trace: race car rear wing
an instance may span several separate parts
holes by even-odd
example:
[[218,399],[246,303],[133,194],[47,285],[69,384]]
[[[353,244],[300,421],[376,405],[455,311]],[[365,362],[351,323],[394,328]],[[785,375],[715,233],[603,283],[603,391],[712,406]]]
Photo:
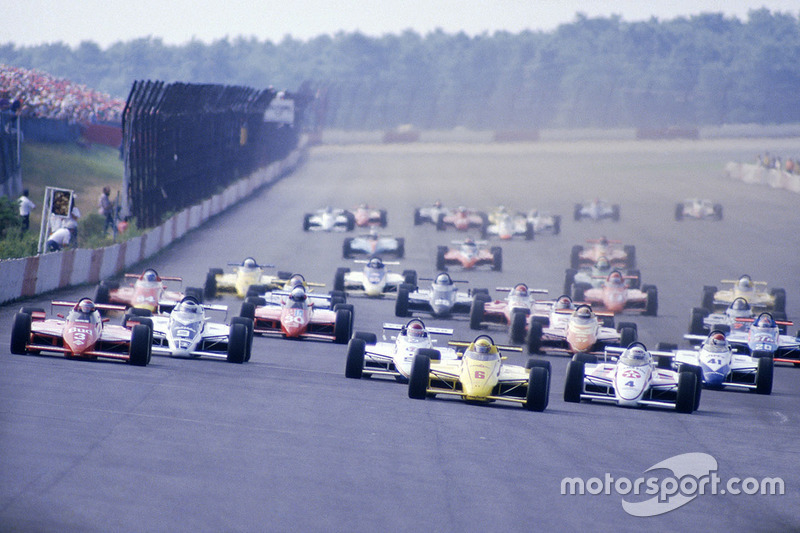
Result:
[[[735,284],[739,283],[739,280],[721,280],[721,283],[730,284]],[[753,284],[756,285],[766,286],[768,283],[765,281],[752,281]]]
[[[386,265],[395,266],[400,264],[400,262],[396,261],[381,261],[383,265]],[[362,259],[357,259],[353,261],[354,263],[363,264],[368,264],[370,260]]]
[[[101,310],[111,310],[124,311],[128,308],[125,305],[109,304],[94,303],[96,309]],[[51,301],[51,306],[68,307],[73,307],[79,302],[61,301]]]
[[[455,332],[453,329],[445,328],[427,327],[426,325],[425,330],[429,333],[441,335],[451,335]],[[391,330],[398,331],[402,330],[405,326],[404,324],[388,323],[384,323],[382,327],[385,330]]]
[[[182,282],[182,277],[162,276],[159,275],[158,278],[162,281],[175,281]],[[139,279],[143,276],[141,274],[125,273],[124,276],[125,278],[134,279]]]
[[[436,278],[420,277],[419,276],[418,281],[427,281],[434,282]],[[453,283],[468,283],[468,281],[466,280],[455,280],[451,279],[452,284]]]
[[[547,294],[549,291],[546,289],[527,288],[529,293],[542,294]],[[495,290],[499,292],[510,292],[515,288],[511,287],[496,287]]]

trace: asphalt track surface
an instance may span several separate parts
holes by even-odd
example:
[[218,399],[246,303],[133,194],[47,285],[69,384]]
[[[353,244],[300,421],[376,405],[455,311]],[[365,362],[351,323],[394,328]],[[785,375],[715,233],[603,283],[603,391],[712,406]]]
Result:
[[[241,366],[209,360],[181,360],[156,356],[146,369],[118,363],[69,361],[59,357],[10,355],[8,345],[15,304],[0,308],[0,391],[0,530],[11,531],[584,531],[800,530],[800,469],[796,454],[799,431],[800,368],[777,366],[771,396],[727,391],[704,391],[699,411],[689,416],[661,409],[628,409],[599,403],[565,404],[562,399],[566,358],[551,355],[553,377],[549,408],[541,414],[505,405],[471,405],[456,399],[410,400],[405,385],[382,379],[349,380],[344,377],[345,346],[256,337],[251,362]],[[407,259],[396,269],[415,268],[421,276],[433,274],[435,247],[459,236],[412,225],[412,209],[440,198],[448,205],[539,207],[564,215],[562,234],[504,244],[504,272],[453,273],[480,288],[524,282],[559,293],[572,244],[603,235],[635,244],[644,282],[658,285],[661,309],[657,318],[635,317],[643,342],[678,341],[687,328],[690,308],[699,304],[702,285],[746,273],[787,289],[789,318],[800,319],[800,195],[724,180],[721,169],[728,160],[750,161],[763,150],[790,155],[796,141],[751,141],[599,143],[512,145],[446,145],[318,147],[294,175],[204,225],[147,263],[162,274],[184,276],[185,285],[200,285],[208,269],[249,256],[330,284],[336,268],[347,264],[341,257],[342,234],[304,234],[301,229],[303,213],[328,204],[350,208],[363,200],[389,209],[389,232],[406,238]],[[720,479],[782,477],[785,495],[700,495],[679,508],[656,517],[638,518],[624,512],[621,500],[644,501],[645,495],[561,495],[562,478],[669,478],[670,472],[645,470],[675,455],[700,451],[716,458]],[[674,222],[674,202],[694,195],[716,199],[726,208],[723,222]],[[599,196],[621,203],[620,223],[572,222],[573,202]],[[383,321],[395,321],[392,301],[354,299],[356,330],[378,332]],[[24,303],[46,305],[51,298],[75,298],[95,292],[88,285]],[[456,330],[456,339],[475,338],[466,321],[427,321]],[[238,313],[239,301],[227,296],[219,301]],[[508,341],[506,330],[490,330],[498,342]],[[512,353],[508,362],[523,363],[524,356]]]

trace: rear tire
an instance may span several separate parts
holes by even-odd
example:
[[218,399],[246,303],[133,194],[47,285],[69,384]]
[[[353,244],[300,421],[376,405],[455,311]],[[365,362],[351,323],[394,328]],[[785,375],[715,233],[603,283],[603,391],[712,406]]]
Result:
[[625,265],[627,269],[632,269],[636,268],[636,262],[637,264],[636,255],[636,250],[634,245],[624,245],[623,249],[626,255]]
[[493,260],[492,269],[494,271],[502,271],[503,261],[502,248],[498,247],[492,247],[490,250],[493,256]]
[[152,331],[149,326],[142,324],[138,324],[132,327],[129,351],[129,364],[135,366],[145,366],[150,362],[151,348],[151,342]]
[[637,330],[628,326],[623,326],[620,331],[620,343],[621,347],[626,348],[637,340]]
[[233,317],[231,320],[231,324],[241,324],[245,326],[247,330],[246,348],[244,362],[249,361],[251,357],[252,345],[254,334],[253,330],[254,326],[253,320],[248,318],[242,317]]
[[345,275],[351,270],[348,268],[337,268],[334,279],[333,286],[333,290],[338,291],[345,291]]
[[351,310],[339,308],[336,312],[334,327],[334,344],[347,344],[352,334],[352,322],[353,314]]
[[561,216],[559,215],[554,215],[553,218],[553,234],[557,236],[560,232],[561,224]]
[[32,319],[31,314],[22,312],[15,313],[12,329],[10,348],[11,353],[17,355],[24,355],[28,353],[26,347],[30,341],[31,335],[31,327]]
[[206,299],[212,299],[216,298],[217,288],[216,275],[212,272],[207,272],[206,279],[204,285],[204,291]]
[[405,252],[405,242],[404,238],[400,237],[396,239],[397,245],[396,249],[395,254],[396,257],[401,259],[404,258]]
[[652,286],[648,288],[647,293],[646,307],[644,313],[644,314],[648,316],[657,316],[658,308],[658,294],[656,286]]
[[395,304],[395,315],[398,317],[405,317],[409,316],[409,300],[410,288],[405,284],[401,284],[398,290],[397,298]]
[[446,261],[445,256],[448,250],[447,246],[437,246],[436,267],[437,271],[446,271]]
[[250,302],[243,302],[240,311],[239,316],[251,319],[255,319],[255,305]]
[[417,353],[413,359],[409,380],[408,396],[412,399],[417,399],[424,400],[427,395],[427,390],[430,377],[430,358],[424,354]]
[[241,323],[231,323],[229,331],[228,347],[227,352],[227,361],[231,363],[242,364],[245,360],[247,353],[247,349],[248,331],[246,326]]
[[701,299],[701,307],[706,309],[710,312],[714,312],[714,298],[717,291],[717,286],[704,286]]
[[418,278],[416,270],[405,270],[401,273],[404,279],[404,283],[416,287],[418,282]]
[[356,332],[353,334],[353,338],[361,339],[368,345],[375,345],[377,342],[377,334],[370,332]]
[[769,357],[759,357],[758,361],[756,379],[756,387],[755,392],[758,394],[767,395],[771,394],[773,384],[774,362],[771,356]]
[[105,282],[101,282],[96,289],[94,297],[94,302],[98,304],[108,304],[110,301],[110,290],[108,286]]
[[524,407],[528,410],[540,412],[544,411],[548,404],[549,399],[550,377],[550,372],[545,368],[541,366],[533,366],[530,370],[526,400]]
[[542,332],[543,328],[541,323],[536,321],[531,321],[529,326],[526,340],[527,350],[529,354],[536,354],[540,352],[541,348]]
[[470,310],[470,328],[474,330],[479,330],[484,317],[484,312],[485,304],[487,300],[480,296],[483,295],[476,295],[473,300]]
[[362,379],[365,357],[365,341],[359,338],[354,338],[349,341],[347,352],[345,375],[346,378],[355,379]]
[[693,335],[702,335],[706,334],[706,328],[704,324],[704,320],[709,314],[708,310],[704,308],[693,308],[691,314],[689,330],[689,333]]
[[677,412],[689,414],[694,411],[696,389],[697,387],[697,377],[695,373],[690,371],[683,371],[679,373],[678,385],[675,409]]
[[514,310],[511,317],[510,332],[510,340],[511,344],[518,345],[524,344],[528,318],[528,314],[521,310]]
[[572,360],[568,362],[567,370],[567,374],[565,382],[564,395],[564,401],[570,403],[580,403],[584,384],[584,372],[585,364],[580,361]]
[[581,260],[580,255],[583,251],[583,246],[579,245],[574,245],[572,248],[570,258],[570,267],[573,269],[579,269],[581,265]]
[[575,277],[578,271],[574,268],[570,268],[565,270],[565,276],[564,289],[563,294],[571,294],[573,284],[575,283]]

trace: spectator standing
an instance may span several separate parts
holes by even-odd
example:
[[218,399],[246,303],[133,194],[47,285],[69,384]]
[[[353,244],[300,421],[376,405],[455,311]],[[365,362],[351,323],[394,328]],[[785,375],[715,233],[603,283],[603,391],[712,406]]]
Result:
[[29,217],[31,212],[36,206],[29,198],[29,189],[24,189],[22,196],[18,199],[19,207],[19,214],[21,218],[22,226],[22,231],[25,232],[29,229]]
[[113,205],[110,198],[111,187],[105,186],[98,200],[98,212],[105,217],[104,232],[106,234],[109,228],[114,229],[114,212]]

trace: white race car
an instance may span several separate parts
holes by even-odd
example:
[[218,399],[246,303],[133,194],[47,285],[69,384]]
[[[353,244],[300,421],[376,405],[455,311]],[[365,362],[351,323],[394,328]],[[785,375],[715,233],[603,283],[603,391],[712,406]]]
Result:
[[488,296],[488,289],[478,289],[459,292],[456,283],[468,283],[463,280],[453,280],[447,273],[443,272],[432,278],[419,278],[419,281],[431,281],[430,289],[422,289],[413,284],[404,284],[399,287],[395,309],[395,315],[399,317],[411,316],[415,312],[424,312],[440,318],[446,318],[456,314],[469,315],[473,296],[479,293],[484,293]]
[[533,225],[534,233],[539,234],[548,232],[557,235],[560,233],[561,223],[561,215],[553,215],[539,211],[538,209],[531,209],[526,215],[528,222]]
[[576,204],[574,210],[574,221],[580,221],[587,218],[596,221],[604,219],[610,219],[616,222],[620,220],[620,206],[617,204],[611,204],[605,200],[595,199],[593,201],[581,204]]
[[348,267],[337,268],[334,279],[334,290],[343,292],[347,294],[358,294],[371,297],[379,297],[389,293],[397,293],[400,286],[404,283],[416,286],[417,280],[416,270],[404,270],[402,274],[397,273],[387,270],[386,265],[398,265],[398,262],[384,262],[378,257],[373,257],[368,260],[356,260],[355,263],[365,264],[361,271],[351,271]]
[[723,216],[723,210],[722,205],[707,199],[691,198],[676,204],[675,213],[675,221],[681,221],[685,218],[691,218],[699,220],[722,220]]
[[488,216],[488,223],[482,230],[482,237],[493,235],[503,240],[509,240],[516,236],[522,237],[526,240],[530,240],[534,239],[535,231],[533,223],[529,221],[525,215],[521,214],[511,214],[502,208]]
[[[418,353],[426,354],[434,360],[449,359],[457,359],[456,349],[448,347],[434,347],[436,341],[430,335],[453,335],[452,329],[426,327],[421,320],[414,318],[404,325],[387,323],[383,324],[384,333],[382,342],[377,342],[377,336],[372,333],[356,332],[348,345],[345,375],[349,378],[359,379],[373,375],[385,375],[394,377],[400,381],[406,381],[410,374],[414,356]],[[397,331],[397,335],[390,342],[386,336],[386,331]]]
[[342,209],[328,206],[313,213],[308,213],[304,214],[303,231],[352,231],[355,226],[355,217],[352,212]]
[[393,255],[397,258],[403,258],[405,251],[405,239],[401,237],[393,237],[389,235],[382,235],[377,232],[376,228],[372,228],[370,232],[356,237],[348,237],[344,239],[343,244],[342,253],[343,257],[347,259],[359,255],[365,255],[369,256],[387,254]]
[[234,317],[229,325],[210,321],[204,310],[228,311],[226,306],[199,304],[193,297],[186,297],[179,302],[168,315],[154,315],[148,318],[139,318],[139,322],[150,320],[152,324],[152,354],[194,358],[202,356],[226,360],[235,363],[242,363],[249,360],[253,336],[253,319],[241,317]]
[[685,368],[679,371],[659,367],[651,354],[642,343],[636,342],[625,348],[606,348],[604,359],[601,363],[594,354],[576,354],[568,364],[564,393],[564,402],[579,403],[583,400],[597,400],[614,402],[618,405],[628,407],[657,406],[671,408],[683,413],[691,413],[698,408],[702,388],[699,381],[697,368]]
[[441,201],[437,200],[430,207],[415,208],[414,213],[414,225],[420,225],[424,223],[430,223],[436,225],[441,215],[442,216],[450,216],[453,210],[443,206]]

